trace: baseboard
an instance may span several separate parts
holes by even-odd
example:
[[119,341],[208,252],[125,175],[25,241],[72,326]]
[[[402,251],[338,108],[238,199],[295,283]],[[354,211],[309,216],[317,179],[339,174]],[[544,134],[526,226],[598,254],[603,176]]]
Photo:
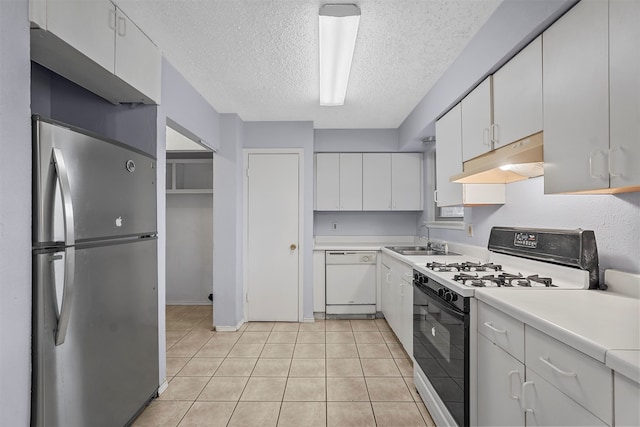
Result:
[[315,318],[313,317],[306,317],[304,318],[303,319],[303,323],[313,323],[315,322]]
[[176,306],[208,306],[213,305],[211,301],[190,302],[176,301],[167,301],[166,300],[165,305]]
[[168,383],[166,380],[159,386],[158,391],[158,396],[160,396],[168,387]]
[[215,330],[219,332],[233,332],[238,331],[245,322],[243,318],[234,326],[215,326]]

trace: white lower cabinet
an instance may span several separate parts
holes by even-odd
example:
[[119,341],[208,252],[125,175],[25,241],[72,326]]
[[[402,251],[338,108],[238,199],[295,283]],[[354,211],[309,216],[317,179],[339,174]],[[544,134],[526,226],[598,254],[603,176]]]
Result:
[[381,280],[382,285],[381,292],[381,302],[382,312],[390,327],[399,340],[407,354],[411,356],[413,351],[413,298],[412,277],[413,271],[412,266],[395,259],[383,253],[382,259]]
[[520,395],[521,387],[525,374],[525,365],[482,335],[478,335],[478,384],[482,387],[478,394],[478,426],[518,426],[524,425],[525,417],[520,405]]
[[489,426],[499,425],[522,426],[595,426],[613,425],[613,391],[612,371],[600,362],[482,302],[478,302],[477,391],[478,425]]
[[607,426],[604,422],[556,388],[543,378],[527,367],[526,372],[527,381],[523,384],[522,391],[523,408],[526,415],[525,425],[529,426]]
[[616,372],[614,375],[614,394],[615,398],[614,402],[615,424],[619,426],[640,426],[640,410],[639,406],[640,398],[640,384]]

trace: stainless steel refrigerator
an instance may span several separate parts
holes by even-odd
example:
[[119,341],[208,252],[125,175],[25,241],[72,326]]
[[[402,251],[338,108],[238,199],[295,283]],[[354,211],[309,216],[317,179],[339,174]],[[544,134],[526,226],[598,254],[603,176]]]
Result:
[[55,121],[33,116],[33,343],[32,426],[125,426],[158,391],[158,321],[156,213],[156,163],[153,157],[125,145]]

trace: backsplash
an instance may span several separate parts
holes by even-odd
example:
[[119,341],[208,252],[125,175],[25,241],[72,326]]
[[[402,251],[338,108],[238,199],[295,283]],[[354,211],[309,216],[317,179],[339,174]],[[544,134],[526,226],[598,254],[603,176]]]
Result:
[[[416,229],[416,223],[421,213],[422,212],[314,212],[314,236],[326,236],[330,235],[337,236],[409,236],[415,235]],[[335,222],[336,228],[332,229]]]

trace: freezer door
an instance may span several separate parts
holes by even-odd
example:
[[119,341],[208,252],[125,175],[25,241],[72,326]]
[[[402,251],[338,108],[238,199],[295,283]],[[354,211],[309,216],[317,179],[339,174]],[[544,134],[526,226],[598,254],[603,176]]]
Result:
[[[104,140],[35,118],[34,123],[34,194],[33,211],[34,225],[33,234],[36,247],[49,246],[56,242],[74,245],[69,240],[69,230],[73,230],[76,242],[144,234],[154,234],[156,230],[156,163],[154,159],[115,142]],[[61,207],[72,209],[64,212]]]
[[158,390],[158,352],[156,239],[141,239],[130,243],[76,249],[75,284],[70,303],[70,316],[64,342],[56,347],[55,341],[58,324],[58,307],[65,303],[60,290],[64,280],[64,252],[36,254],[33,261],[34,269],[32,426],[124,426]]

